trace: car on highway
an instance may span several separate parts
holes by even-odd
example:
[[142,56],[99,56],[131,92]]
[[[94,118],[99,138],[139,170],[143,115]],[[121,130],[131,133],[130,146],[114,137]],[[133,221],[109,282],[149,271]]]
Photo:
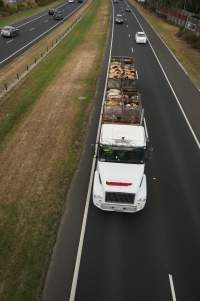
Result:
[[1,36],[4,37],[12,37],[10,38],[17,36],[19,33],[19,29],[13,26],[6,26],[2,28],[1,31]]
[[68,3],[74,3],[74,0],[68,0]]
[[54,8],[50,8],[48,12],[49,15],[54,15],[54,14],[57,10]]
[[64,16],[62,11],[58,11],[58,10],[54,13],[53,18],[55,20],[61,20],[65,17]]
[[126,12],[131,12],[130,6],[129,8],[128,5],[125,9]]
[[117,14],[115,18],[115,23],[119,24],[123,24],[124,22],[123,18],[121,14]]
[[135,35],[135,39],[136,43],[145,44],[147,43],[147,37],[145,33],[143,32],[137,32]]
[[83,0],[78,0],[78,3],[83,3]]
[[117,1],[119,0],[114,0],[113,2],[114,4],[119,2]]

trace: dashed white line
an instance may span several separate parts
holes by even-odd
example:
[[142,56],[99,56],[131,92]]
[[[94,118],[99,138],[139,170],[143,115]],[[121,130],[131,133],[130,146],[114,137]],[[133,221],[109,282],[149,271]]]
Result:
[[10,40],[5,43],[7,44],[11,43],[11,42],[15,39],[10,39]]
[[[40,15],[40,16],[30,20],[22,24],[17,26],[17,28],[20,28],[26,25],[39,19],[45,16],[46,14],[47,16],[47,12],[43,13],[45,14]],[[56,8],[60,8],[66,5],[66,3],[64,3],[64,4]]]
[[31,31],[35,30],[35,28],[33,27],[28,30]]
[[133,54],[133,48],[132,46],[131,51]]
[[128,36],[130,39],[131,35],[131,34],[129,34]]
[[176,301],[176,297],[174,285],[173,280],[173,278],[171,274],[169,274],[169,279],[170,285],[172,296],[172,300],[175,301]]
[[43,23],[46,23],[50,20],[47,19],[43,21],[45,22]]
[[[149,39],[148,41],[153,53],[162,71],[169,86],[179,107],[187,124],[194,139],[196,143],[198,148],[200,149],[200,143],[189,121],[179,100],[171,83],[167,76],[167,75],[156,53]],[[144,30],[143,28],[135,13],[132,11],[131,13],[135,18],[142,30],[143,32]]]
[[128,29],[128,24],[126,26]]
[[56,27],[62,22],[75,13],[79,8],[78,6],[77,8],[67,15],[60,21],[58,22],[53,26],[47,30],[31,41],[16,51],[6,58],[4,60],[0,61],[0,65],[7,61],[8,60],[12,57],[16,55],[16,54],[20,52],[27,47],[32,44],[36,41],[40,39],[43,36],[49,32],[54,28]]

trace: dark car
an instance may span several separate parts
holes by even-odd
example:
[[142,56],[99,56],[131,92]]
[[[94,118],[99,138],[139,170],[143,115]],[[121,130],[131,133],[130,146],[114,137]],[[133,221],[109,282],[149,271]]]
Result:
[[63,12],[61,11],[56,11],[53,16],[54,20],[62,20],[64,17]]
[[11,26],[6,26],[2,28],[1,31],[1,36],[4,37],[11,37],[11,38],[18,35],[19,33],[19,29],[15,27]]
[[49,15],[54,15],[57,10],[54,8],[50,8],[48,12]]
[[117,14],[115,18],[115,23],[119,24],[123,24],[124,22],[123,18],[121,14]]
[[78,0],[78,3],[83,3],[83,0]]

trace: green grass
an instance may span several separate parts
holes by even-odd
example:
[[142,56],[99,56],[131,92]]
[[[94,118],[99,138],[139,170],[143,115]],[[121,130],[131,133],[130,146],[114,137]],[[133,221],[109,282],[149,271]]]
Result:
[[[57,198],[49,210],[48,199],[32,199],[20,200],[14,203],[10,203],[0,204],[1,221],[0,224],[0,279],[5,281],[0,293],[0,297],[1,301],[33,301],[37,300],[41,297],[41,293],[53,246],[55,241],[57,229],[62,213],[66,189],[69,185],[77,165],[83,140],[87,125],[88,113],[88,109],[96,91],[96,84],[102,61],[105,47],[106,35],[105,33],[101,39],[97,39],[98,47],[99,51],[97,59],[98,63],[83,83],[85,88],[84,101],[78,98],[75,100],[79,108],[73,127],[73,133],[71,146],[68,157],[64,163],[65,167],[63,177],[55,180],[60,181],[60,188],[57,192]],[[83,42],[89,30],[94,23],[100,6],[100,0],[95,0],[84,19],[78,24],[70,35],[47,57],[43,63],[36,68],[19,89],[7,99],[5,111],[7,112],[7,117],[3,119],[0,125],[0,131],[1,139],[5,139],[8,134],[15,130],[15,126],[29,111],[42,93],[55,77],[73,50]],[[12,100],[15,100],[15,105],[13,109]]]
[[18,22],[24,19],[32,16],[42,12],[46,10],[50,7],[57,5],[64,2],[62,1],[64,0],[59,0],[47,5],[40,7],[38,7],[28,8],[22,11],[19,11],[11,15],[5,17],[1,17],[0,20],[0,27],[7,25],[10,25]]
[[[87,15],[87,18],[84,18],[81,22],[77,24],[74,30],[68,36],[65,40],[61,42],[59,46],[54,51],[50,53],[48,57],[32,72],[28,78],[23,84],[20,89],[14,92],[15,93],[14,102],[13,101],[13,93],[8,97],[4,106],[0,109],[0,113],[4,116],[0,122],[0,144],[2,144],[7,134],[11,131],[14,126],[24,115],[32,106],[45,89],[51,80],[53,80],[61,67],[74,48],[82,42],[84,38],[84,36],[94,20],[94,16],[91,14],[91,11],[95,10],[99,2],[95,1],[90,11]],[[13,106],[16,104],[15,108]]]
[[[159,34],[179,60],[187,71],[190,77],[196,86],[200,88],[200,71],[199,73],[200,65],[200,53],[197,49],[192,49],[190,45],[180,39],[177,35],[179,28],[176,26],[160,18],[154,13],[147,9],[142,8],[142,6],[137,3],[136,0],[128,0],[134,5],[135,5],[140,12],[153,28]],[[195,46],[198,48],[198,45]]]

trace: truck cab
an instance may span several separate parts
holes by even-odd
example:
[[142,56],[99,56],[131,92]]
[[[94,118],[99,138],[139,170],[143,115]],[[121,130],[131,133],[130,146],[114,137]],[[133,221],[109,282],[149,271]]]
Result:
[[93,201],[94,205],[103,210],[126,212],[135,212],[143,209],[145,205],[147,196],[146,180],[146,176],[144,173],[146,153],[146,134],[143,126],[115,124],[103,124],[102,126],[98,154],[97,167],[95,173],[93,191]]

